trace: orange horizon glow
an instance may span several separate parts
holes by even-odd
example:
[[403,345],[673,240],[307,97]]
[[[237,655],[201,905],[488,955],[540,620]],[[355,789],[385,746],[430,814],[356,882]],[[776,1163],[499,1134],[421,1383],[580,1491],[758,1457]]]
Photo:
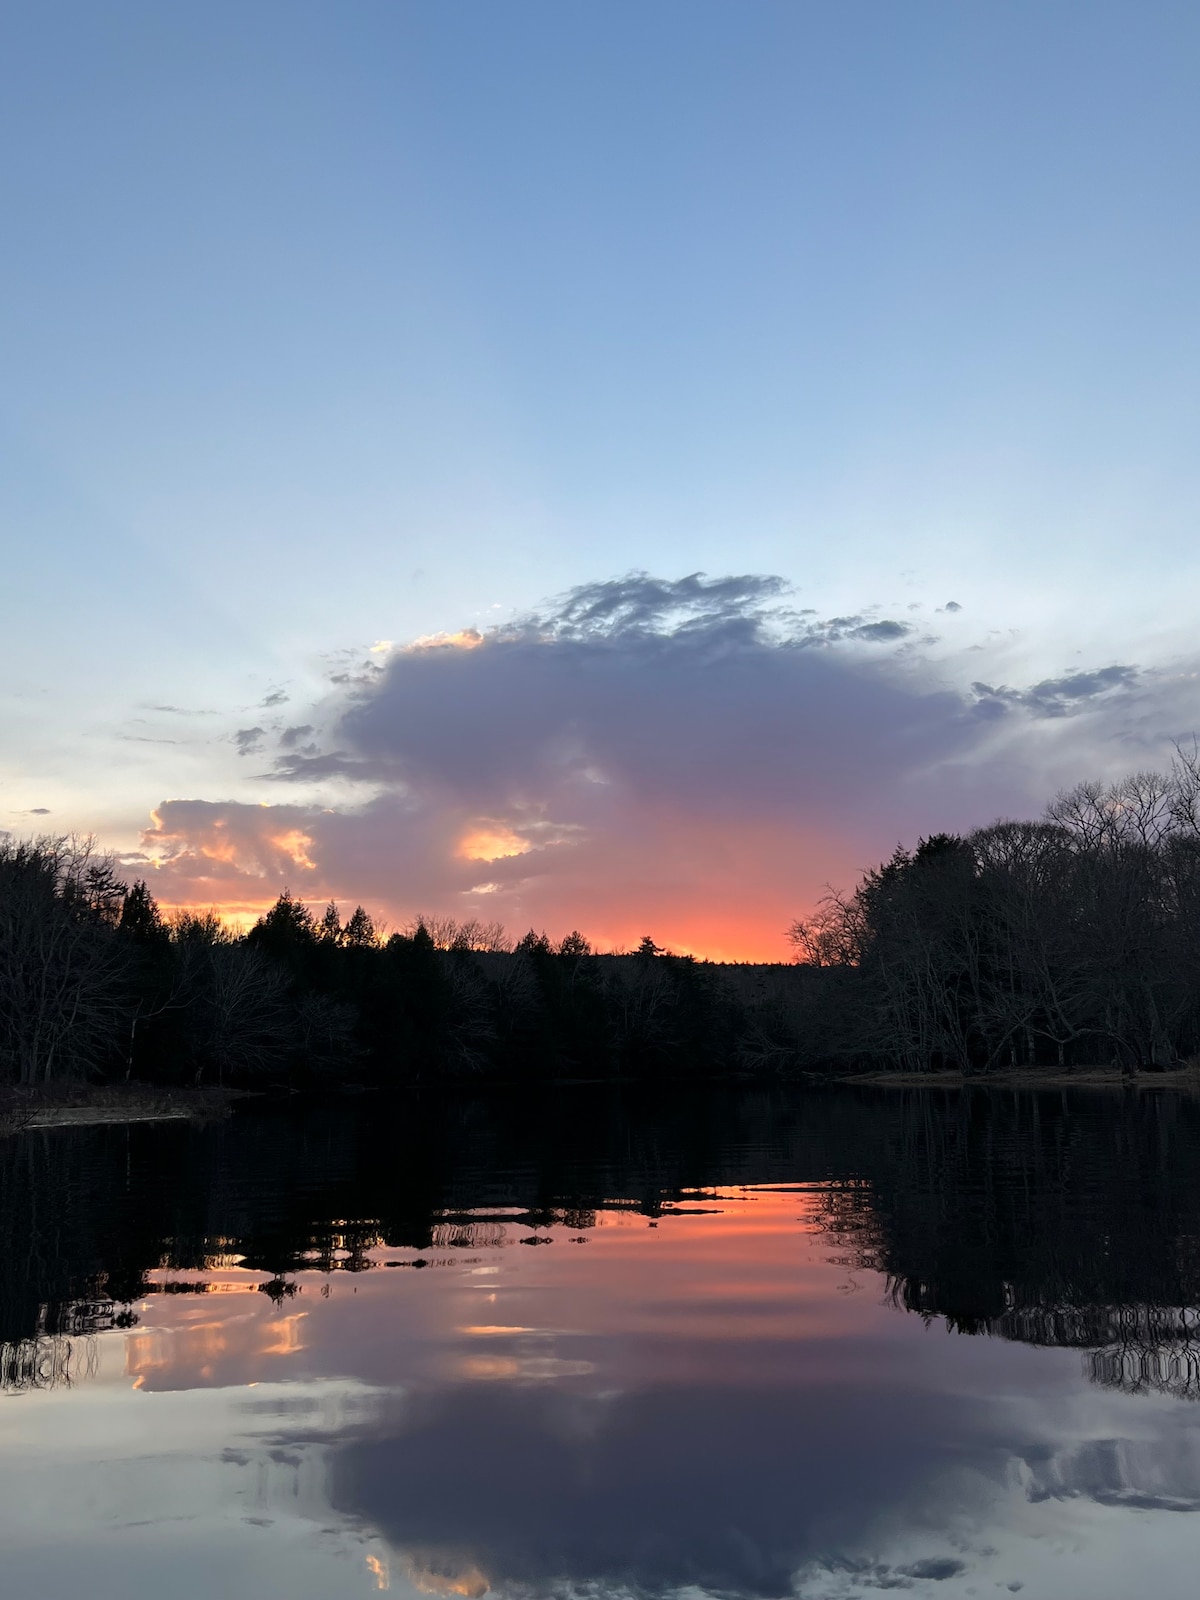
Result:
[[128,870],[144,874],[164,909],[215,912],[240,932],[253,925],[287,886],[318,912],[332,900],[343,914],[361,903],[380,927],[405,927],[421,915],[504,924],[514,941],[532,929],[557,941],[578,928],[601,954],[633,950],[647,935],[667,951],[713,962],[778,964],[792,960],[786,929],[813,910],[828,880],[857,880],[864,852],[860,841],[800,821],[691,815],[665,803],[639,806],[627,827],[617,827],[604,798],[604,815],[583,820],[549,820],[536,811],[483,814],[435,810],[415,823],[398,816],[401,832],[394,839],[370,823],[362,852],[350,849],[345,821],[312,808],[165,802],[152,814],[153,826],[141,835],[142,856]]
[[[545,930],[555,943],[578,926],[598,954],[620,954],[632,952],[648,932],[668,953],[716,963],[789,964],[794,960],[786,939],[786,925],[771,929],[750,917],[699,922],[685,920],[674,930],[665,919],[652,916],[636,918],[614,928],[610,924],[597,933],[591,932],[583,919],[565,920],[557,931]],[[170,901],[164,899],[157,901],[164,916],[214,914],[239,935],[248,932],[275,904],[279,895],[261,899]],[[393,915],[372,913],[376,926],[404,929],[421,914],[437,915],[427,907]],[[354,907],[350,897],[324,896],[315,896],[309,908],[319,912],[331,900],[344,912]],[[515,921],[508,928],[515,941],[526,929]],[[467,921],[471,913],[460,908],[453,913],[459,921]],[[805,915],[805,908],[800,906],[795,915]],[[541,932],[541,918],[534,918]]]

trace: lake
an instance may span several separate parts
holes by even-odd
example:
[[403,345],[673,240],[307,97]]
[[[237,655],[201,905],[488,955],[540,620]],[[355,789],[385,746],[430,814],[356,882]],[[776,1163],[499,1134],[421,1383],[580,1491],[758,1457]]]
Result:
[[287,1110],[251,1104],[211,1127],[167,1123],[25,1132],[0,1142],[0,1585],[7,1600],[114,1597],[450,1595],[848,1597],[898,1590],[917,1596],[1192,1597],[1200,1561],[1200,1103],[1175,1093],[581,1088],[412,1097]]

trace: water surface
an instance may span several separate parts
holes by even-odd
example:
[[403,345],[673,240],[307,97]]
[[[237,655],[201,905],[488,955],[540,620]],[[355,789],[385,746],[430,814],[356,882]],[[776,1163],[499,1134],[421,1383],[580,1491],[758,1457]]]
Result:
[[0,1145],[0,1526],[6,1596],[359,1596],[373,1594],[864,1597],[895,1588],[918,1596],[1191,1597],[1200,1550],[1200,1344],[1200,1107],[1175,1095],[627,1092],[578,1088],[542,1095],[410,1099],[294,1113],[250,1109],[213,1128],[161,1125],[27,1132]]

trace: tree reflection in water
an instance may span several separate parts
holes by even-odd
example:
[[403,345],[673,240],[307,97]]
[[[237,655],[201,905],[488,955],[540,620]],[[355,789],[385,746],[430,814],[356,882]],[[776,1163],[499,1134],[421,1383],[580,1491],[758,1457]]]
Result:
[[98,1358],[94,1336],[73,1339],[62,1335],[45,1335],[0,1343],[0,1389],[12,1393],[68,1387],[95,1376],[98,1369]]
[[187,1278],[157,1283],[154,1274],[201,1272],[234,1262],[271,1276],[259,1289],[281,1302],[297,1271],[355,1273],[377,1267],[380,1248],[422,1251],[409,1266],[453,1252],[486,1251],[504,1239],[531,1242],[556,1225],[585,1238],[602,1206],[654,1220],[683,1198],[738,1184],[811,1183],[819,1198],[806,1226],[824,1230],[833,1260],[882,1274],[890,1303],[961,1333],[1080,1349],[1089,1378],[1107,1388],[1197,1397],[1200,1380],[1200,1104],[1168,1090],[1137,1094],[869,1089],[632,1091],[574,1088],[541,1095],[440,1096],[296,1113],[252,1108],[215,1127],[139,1126],[28,1132],[0,1143],[0,1379],[6,1388],[54,1385],[87,1376],[91,1335],[134,1320],[133,1303],[154,1292],[189,1292]]

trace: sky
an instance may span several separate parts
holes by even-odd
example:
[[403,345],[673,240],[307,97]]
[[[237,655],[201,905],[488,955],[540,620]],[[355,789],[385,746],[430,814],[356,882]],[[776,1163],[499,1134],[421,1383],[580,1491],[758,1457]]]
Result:
[[1039,810],[1061,784],[1165,762],[1200,727],[1197,205],[1199,12],[1185,4],[661,0],[586,6],[458,0],[176,6],[44,2],[0,21],[0,830],[93,832],[170,906],[214,904],[245,920],[287,886],[313,903],[362,904],[397,928],[420,911],[588,934],[608,949],[640,938],[725,959],[784,957],[788,922],[905,840]]

